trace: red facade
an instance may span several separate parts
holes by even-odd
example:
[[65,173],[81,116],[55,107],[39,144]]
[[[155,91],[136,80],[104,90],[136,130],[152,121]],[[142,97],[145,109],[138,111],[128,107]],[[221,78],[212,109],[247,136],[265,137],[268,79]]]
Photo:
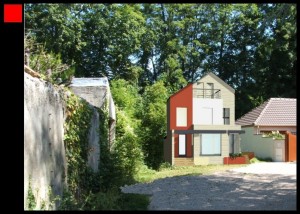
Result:
[[[192,129],[193,121],[193,84],[189,84],[178,92],[172,95],[169,99],[168,105],[169,111],[168,120],[168,130],[187,130]],[[176,108],[178,107],[183,107],[187,108],[187,126],[185,127],[177,127],[176,124]],[[186,157],[191,157],[193,156],[192,145],[192,135],[187,133],[186,138]],[[174,140],[175,142],[174,147],[175,157],[180,157],[178,156],[179,150],[179,138],[178,134],[174,134]]]

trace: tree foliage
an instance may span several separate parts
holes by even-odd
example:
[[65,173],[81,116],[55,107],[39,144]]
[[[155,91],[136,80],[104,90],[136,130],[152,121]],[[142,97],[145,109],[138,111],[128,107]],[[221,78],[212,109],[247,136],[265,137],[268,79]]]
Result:
[[[177,91],[188,82],[194,82],[210,70],[235,89],[236,101],[236,119],[271,97],[296,97],[297,27],[296,23],[297,11],[295,4],[270,4],[25,4],[25,27],[36,39],[36,43],[44,45],[44,50],[55,60],[70,65],[74,65],[76,77],[92,77],[107,76],[111,82],[113,95],[118,107],[117,113],[120,118],[117,142],[123,152],[132,152],[127,149],[136,146],[142,149],[145,163],[149,166],[156,168],[161,160],[161,143],[165,134],[166,112],[165,114],[167,97]],[[135,153],[128,154],[131,158]],[[129,148],[121,147],[126,144]]]

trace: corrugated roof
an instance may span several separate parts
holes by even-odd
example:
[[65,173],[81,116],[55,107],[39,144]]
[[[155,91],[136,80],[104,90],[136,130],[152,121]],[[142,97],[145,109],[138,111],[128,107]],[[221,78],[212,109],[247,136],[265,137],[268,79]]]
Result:
[[249,125],[253,125],[276,126],[296,126],[296,99],[286,98],[271,98],[262,104],[256,108],[246,114],[237,120],[236,119],[236,124],[242,126]]

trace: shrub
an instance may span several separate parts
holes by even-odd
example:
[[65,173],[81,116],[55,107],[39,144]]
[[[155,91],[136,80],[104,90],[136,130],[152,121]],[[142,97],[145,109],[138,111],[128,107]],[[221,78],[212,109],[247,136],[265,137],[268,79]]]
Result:
[[162,162],[164,163],[160,164],[159,171],[167,170],[171,169],[171,170],[175,168],[168,162]]
[[242,153],[231,153],[229,154],[230,158],[242,157]]

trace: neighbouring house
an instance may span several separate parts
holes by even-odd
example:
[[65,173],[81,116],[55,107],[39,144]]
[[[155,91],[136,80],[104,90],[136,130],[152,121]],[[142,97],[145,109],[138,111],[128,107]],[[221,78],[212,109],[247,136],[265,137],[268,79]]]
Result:
[[[236,125],[241,125],[243,130],[245,131],[245,134],[241,136],[241,148],[242,152],[254,152],[255,156],[262,158],[272,158],[273,161],[289,161],[296,160],[296,143],[295,136],[297,131],[296,118],[296,99],[284,98],[271,98],[262,104],[244,115],[236,121]],[[276,140],[271,137],[267,137],[267,134],[272,132],[277,131],[283,134],[287,132],[291,134],[286,135],[286,140]]]
[[164,142],[164,157],[165,161],[173,165],[194,165],[223,164],[224,157],[228,157],[230,153],[240,153],[240,142],[241,126],[235,124],[235,90],[214,74],[210,72],[196,82],[189,84],[168,98],[167,104],[167,137]]

